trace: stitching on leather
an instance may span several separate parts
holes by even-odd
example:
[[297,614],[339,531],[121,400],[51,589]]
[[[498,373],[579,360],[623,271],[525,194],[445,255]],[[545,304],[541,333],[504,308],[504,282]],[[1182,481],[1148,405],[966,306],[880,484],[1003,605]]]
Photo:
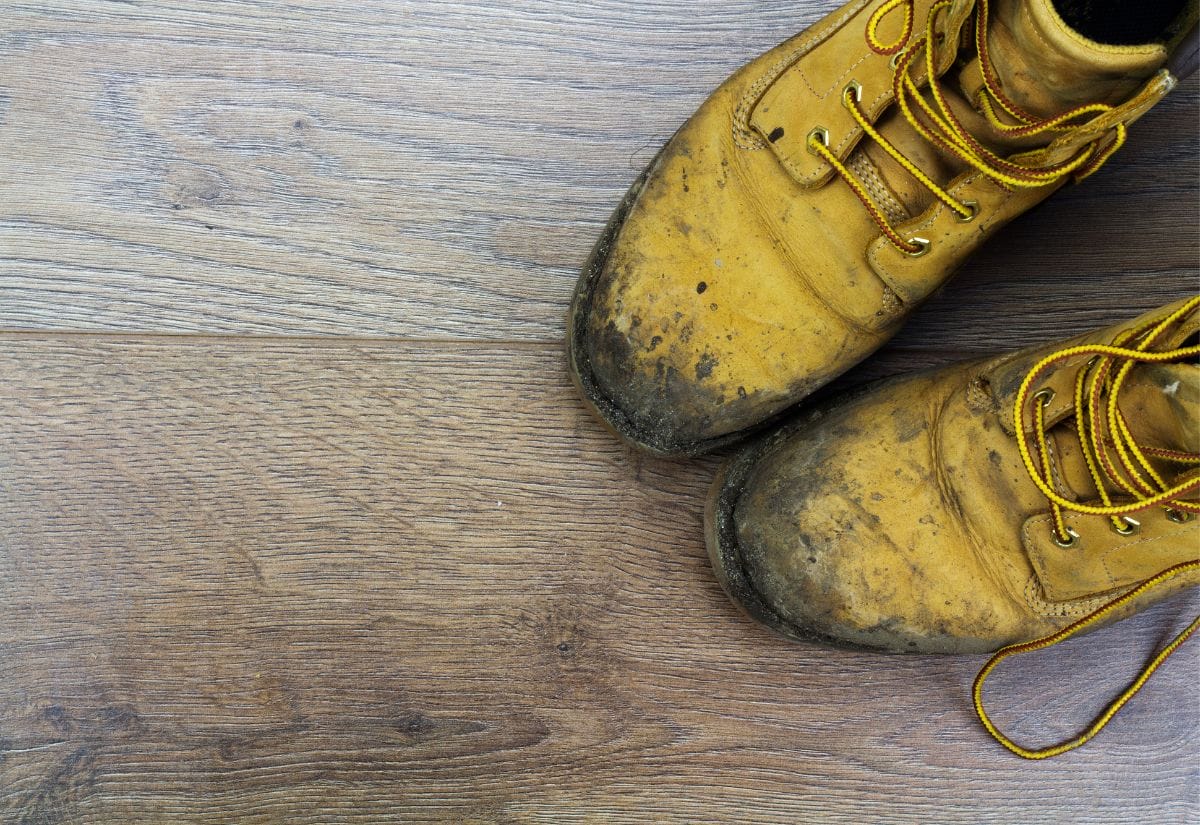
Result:
[[[1072,380],[1070,395],[1065,390],[1047,410],[1046,415],[1047,422],[1052,425],[1061,421],[1073,408],[1074,403],[1073,384]],[[1066,359],[1053,371],[1054,376],[1082,365],[1089,356],[1082,355]],[[1010,432],[1015,433],[1017,425],[1013,415],[1014,411],[1011,404],[1006,403],[1002,421]]]
[[[1130,541],[1125,541],[1107,551],[1105,555],[1110,555],[1115,552],[1122,551],[1134,546],[1156,542],[1166,538],[1171,538],[1170,534],[1162,534],[1155,536],[1145,537]],[[1036,524],[1051,524],[1054,520],[1052,516],[1045,516],[1031,519],[1024,526],[1022,531],[1030,542],[1035,541],[1028,533],[1029,528]],[[1065,520],[1069,522],[1078,522],[1079,519],[1066,515]]]
[[842,84],[843,79],[852,74],[854,70],[864,62],[865,62],[868,56],[864,54],[853,64],[846,69],[843,74],[834,79],[831,85],[823,94],[818,92],[811,84],[803,68],[798,68],[798,72],[804,80],[805,84],[818,100],[824,100],[836,89]]
[[891,98],[893,92],[893,88],[885,84],[884,89],[868,106],[868,109],[874,116],[876,107],[883,101]]
[[[868,4],[869,0],[863,0],[859,7],[849,10],[824,30],[814,30],[794,49],[775,63],[758,79],[749,86],[739,101],[734,113],[734,141],[744,148],[763,148],[767,143],[753,134],[749,127],[749,113],[767,87],[776,81],[785,70],[810,51],[824,37],[836,31]],[[743,136],[748,137],[754,145],[746,146],[738,139]]]
[[1030,528],[1033,524],[1047,523],[1053,519],[1048,517],[1039,519],[1032,519],[1026,522],[1022,527],[1022,534],[1027,551],[1035,544],[1035,541],[1030,533]]
[[[1060,53],[1059,49],[1054,47],[1045,39],[1040,27],[1036,21],[1032,21],[1031,26],[1035,38],[1044,50],[1046,54],[1055,55]],[[1018,39],[1015,31],[1009,29],[1010,36],[1015,40]],[[996,22],[999,24],[999,17]]]
[[1036,612],[1044,616],[1053,616],[1063,618],[1077,618],[1092,612],[1106,603],[1110,598],[1106,595],[1062,602],[1054,602],[1046,599],[1042,587],[1035,573],[1031,575],[1026,584],[1024,593],[1027,604]]
[[[1095,49],[1097,44],[1086,41],[1064,24],[1053,9],[1053,4],[1049,4],[1052,14],[1051,24],[1062,34],[1073,40],[1078,44],[1090,49]],[[1037,21],[1033,20],[1029,28],[1032,30],[1033,36],[1047,54],[1056,54],[1061,50],[1049,42]],[[1011,28],[1007,27],[1013,39],[1017,39],[1016,32]]]
[[[1074,408],[1074,401],[1073,396],[1068,400],[1064,391],[1062,401],[1056,406],[1052,404],[1047,410],[1046,415],[1046,422],[1048,426],[1052,426],[1057,423]],[[1073,364],[1068,363],[1063,363],[1062,368],[1067,368]],[[1077,361],[1082,361],[1082,357],[1080,357]]]
[[768,144],[756,135],[749,127],[749,113],[767,87],[776,81],[782,72],[810,51],[823,39],[839,29],[869,4],[871,0],[862,0],[857,5],[849,9],[823,29],[815,29],[795,48],[777,61],[757,80],[751,84],[741,98],[735,110],[732,124],[734,143],[742,148],[750,150],[763,148]]
[[1152,538],[1143,539],[1131,542],[1125,542],[1110,549],[1104,556],[1102,563],[1104,569],[1110,580],[1115,581],[1115,576],[1110,567],[1110,560],[1114,555],[1125,551],[1130,547],[1141,544],[1144,545],[1158,541],[1171,536],[1165,535],[1160,535]]
[[[860,65],[872,55],[865,54],[837,78],[824,94],[818,93],[809,80],[803,69],[798,70],[805,84],[817,100],[823,101]],[[794,162],[789,160],[784,163],[794,174],[798,181],[805,183],[812,183],[830,174],[833,169],[820,167],[804,175]],[[893,87],[885,83],[881,92],[864,108],[872,116],[877,114],[881,103],[893,99]],[[862,135],[863,131],[856,123],[831,150],[834,154],[841,155],[845,148]],[[920,84],[922,75],[919,70],[915,79]],[[957,26],[960,30],[965,18]],[[764,145],[760,140],[760,148]],[[839,23],[839,28],[845,23]]]
[[[802,174],[790,161],[787,165],[794,171],[798,180],[804,183],[811,183],[830,174],[833,170],[829,167],[818,168],[806,174]],[[847,145],[858,139],[864,132],[856,123],[831,150],[837,155],[841,155]],[[822,100],[836,88],[843,79],[852,73],[853,69],[863,63],[870,55],[865,55],[838,78],[824,96],[819,96]],[[881,101],[890,98],[891,88],[885,85],[884,90],[865,108],[873,114]],[[806,85],[812,88],[805,77]],[[814,95],[818,94],[813,90]]]
[[[839,143],[831,150],[837,155],[841,155],[843,151],[852,141],[857,139],[862,133],[862,129],[855,124],[843,137]],[[811,182],[828,174],[832,171],[829,167],[823,170],[818,168],[805,177],[805,182]],[[866,56],[863,57],[835,81],[830,91],[838,86],[841,80],[850,74],[852,70],[866,60]]]
[[[1109,558],[1114,554],[1126,552],[1131,547],[1153,543],[1171,537],[1171,534],[1161,534],[1156,536],[1123,542],[1105,552],[1101,565],[1108,579],[1109,585],[1114,588],[1120,586],[1110,566]],[[1052,516],[1029,519],[1023,527],[1022,533],[1027,545],[1037,544],[1029,531],[1032,526],[1039,524],[1049,526],[1054,520]],[[1068,521],[1072,520],[1068,516]]]

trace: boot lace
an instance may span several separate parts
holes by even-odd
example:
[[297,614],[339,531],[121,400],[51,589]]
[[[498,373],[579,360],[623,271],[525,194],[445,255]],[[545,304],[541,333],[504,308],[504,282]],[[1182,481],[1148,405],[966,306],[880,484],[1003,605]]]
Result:
[[[1200,356],[1200,345],[1154,350],[1155,343],[1181,318],[1200,307],[1200,295],[1163,318],[1122,334],[1112,345],[1086,345],[1070,347],[1051,354],[1039,361],[1022,382],[1015,399],[1014,414],[1019,451],[1027,472],[1050,503],[1054,518],[1054,541],[1064,547],[1076,547],[1082,540],[1063,520],[1064,510],[1109,518],[1114,532],[1131,536],[1140,526],[1133,514],[1154,507],[1164,508],[1170,521],[1190,521],[1200,510],[1200,502],[1191,497],[1200,489],[1200,473],[1184,470],[1181,480],[1170,484],[1151,462],[1151,458],[1186,468],[1200,466],[1200,455],[1138,445],[1118,405],[1119,392],[1132,369],[1139,364],[1176,362]],[[999,650],[977,675],[972,692],[976,711],[986,730],[1010,751],[1029,759],[1044,759],[1077,748],[1097,734],[1165,661],[1200,625],[1200,615],[1153,658],[1137,677],[1084,732],[1060,744],[1038,749],[1024,748],[999,731],[987,714],[981,697],[984,682],[997,665],[1009,656],[1043,649],[1066,639],[1091,626],[1145,594],[1186,573],[1200,570],[1199,559],[1170,566],[1058,632],[1034,641],[1009,646]],[[1051,389],[1031,390],[1041,376],[1055,364],[1083,355],[1093,356],[1076,377],[1074,397],[1075,423],[1080,446],[1101,504],[1089,504],[1068,499],[1054,489],[1050,450],[1047,441],[1045,412],[1054,397]],[[1026,407],[1032,399],[1033,432],[1025,433]],[[1030,444],[1035,439],[1036,456]]]
[[[1000,158],[972,135],[950,108],[936,72],[937,50],[945,38],[936,25],[942,13],[952,5],[952,0],[940,0],[929,9],[925,33],[911,41],[915,15],[914,0],[888,0],[869,17],[865,34],[868,47],[879,55],[893,55],[893,94],[903,116],[916,132],[943,153],[956,158],[1005,187],[1036,188],[1052,184],[1072,174],[1079,180],[1096,171],[1126,140],[1126,125],[1118,123],[1112,128],[1113,138],[1095,138],[1066,161],[1041,165],[1037,163],[1041,149]],[[974,37],[984,82],[975,102],[992,129],[1000,136],[1013,137],[1072,133],[1088,125],[1079,119],[1111,112],[1115,107],[1099,103],[1078,106],[1051,118],[1038,118],[1025,111],[1003,93],[989,55],[987,44],[988,0],[977,0]],[[976,202],[958,199],[924,173],[874,127],[861,107],[862,86],[853,81],[844,89],[842,101],[860,128],[915,179],[964,222],[972,221],[979,212]],[[914,257],[926,254],[931,244],[927,239],[900,235],[864,186],[828,146],[828,134],[818,129],[808,136],[808,149],[823,158],[850,187],[888,240],[900,250]],[[884,18],[899,8],[905,14],[902,35],[891,44],[881,42],[877,31]],[[922,93],[912,71],[922,56],[932,104]]]

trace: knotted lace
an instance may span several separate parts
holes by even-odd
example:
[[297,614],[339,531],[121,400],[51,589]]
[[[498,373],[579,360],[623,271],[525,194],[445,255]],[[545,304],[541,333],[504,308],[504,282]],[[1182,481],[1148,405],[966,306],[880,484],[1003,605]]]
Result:
[[[937,22],[952,0],[939,0],[929,9],[925,32],[912,42],[916,0],[888,0],[869,17],[865,34],[868,47],[879,55],[894,55],[893,95],[904,118],[918,134],[944,154],[952,156],[1005,187],[1036,188],[1052,184],[1071,174],[1080,180],[1098,169],[1126,140],[1126,126],[1121,122],[1112,127],[1112,139],[1101,136],[1085,144],[1074,156],[1063,162],[1038,165],[1041,149],[1004,158],[987,149],[964,125],[950,108],[936,72],[938,49],[945,37],[937,31]],[[984,83],[975,102],[998,137],[1027,137],[1042,134],[1066,134],[1085,128],[1089,123],[1080,119],[1110,113],[1115,107],[1100,103],[1078,106],[1051,118],[1039,118],[1025,111],[1003,93],[987,48],[988,0],[977,0],[974,35]],[[906,171],[963,221],[971,221],[979,210],[975,203],[958,199],[922,171],[875,128],[861,107],[862,87],[852,82],[843,92],[843,102],[860,128]],[[824,159],[850,187],[890,242],[913,257],[926,253],[930,241],[900,236],[863,184],[827,145],[828,139],[815,131],[808,139],[808,148]],[[904,20],[901,36],[891,44],[881,42],[877,31],[884,18],[898,8],[903,10]],[[922,93],[912,70],[922,56],[932,103]]]
[[[1063,349],[1040,360],[1021,383],[1014,405],[1014,419],[1021,458],[1031,478],[1050,502],[1054,517],[1054,539],[1060,546],[1073,547],[1081,543],[1079,534],[1064,523],[1063,511],[1106,517],[1120,535],[1131,535],[1139,526],[1132,514],[1154,507],[1165,508],[1168,518],[1176,522],[1191,520],[1200,510],[1200,503],[1193,498],[1200,487],[1200,473],[1186,469],[1200,465],[1200,455],[1139,445],[1118,405],[1120,391],[1131,371],[1139,364],[1176,362],[1200,356],[1200,346],[1161,348],[1160,341],[1179,319],[1200,307],[1198,296],[1163,318],[1123,334],[1111,345],[1082,345]],[[1013,655],[1047,648],[1099,622],[1123,606],[1185,574],[1200,571],[1200,558],[1169,567],[1065,628],[1047,637],[1003,648],[979,671],[972,692],[977,713],[987,731],[1009,750],[1028,759],[1044,759],[1079,747],[1098,733],[1174,651],[1200,626],[1200,616],[1154,657],[1138,676],[1085,731],[1061,744],[1038,749],[1023,748],[998,730],[985,711],[982,698],[983,682],[1001,661]],[[1045,416],[1054,394],[1048,390],[1032,391],[1040,378],[1054,365],[1083,356],[1092,356],[1086,367],[1080,369],[1075,382],[1074,413],[1080,448],[1101,503],[1088,504],[1063,497],[1054,487]],[[1181,467],[1181,480],[1171,483],[1152,465],[1151,458]],[[1032,432],[1026,432],[1026,409],[1032,400]],[[1029,441],[1036,440],[1036,458]]]

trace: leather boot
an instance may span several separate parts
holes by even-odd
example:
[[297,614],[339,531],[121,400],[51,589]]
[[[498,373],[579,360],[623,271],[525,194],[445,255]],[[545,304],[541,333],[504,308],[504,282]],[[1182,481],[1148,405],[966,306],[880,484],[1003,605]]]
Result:
[[808,30],[756,59],[729,78],[673,137],[627,194],[584,269],[569,315],[570,371],[590,405],[621,437],[658,453],[698,454],[739,438],[857,363],[894,334],[904,319],[996,231],[1065,184],[1094,172],[1125,141],[1126,129],[1177,84],[1168,63],[1196,18],[1196,0],[1081,2],[1077,0],[853,0]]
[[1161,583],[1124,601],[1095,624],[1121,619],[1200,579],[1200,361],[1200,301],[1198,296],[1123,324],[1058,343],[889,380],[818,408],[747,449],[724,469],[709,500],[705,529],[713,566],[730,597],[752,616],[788,637],[896,652],[979,653],[1057,632],[1164,571],[1173,570]]

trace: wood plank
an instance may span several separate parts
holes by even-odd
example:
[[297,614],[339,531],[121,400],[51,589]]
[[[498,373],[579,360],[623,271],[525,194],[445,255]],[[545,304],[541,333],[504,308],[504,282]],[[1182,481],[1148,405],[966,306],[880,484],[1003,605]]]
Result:
[[[667,462],[625,452],[584,412],[569,386],[558,346],[448,345],[11,335],[0,337],[0,743],[0,818],[7,822],[334,823],[408,821],[536,823],[756,822],[1183,822],[1197,813],[1200,701],[1194,685],[1200,650],[1185,648],[1096,742],[1055,761],[1031,766],[993,745],[973,718],[967,691],[980,657],[888,657],[797,645],[772,637],[733,610],[708,570],[701,537],[703,498],[716,460]],[[1065,734],[1090,717],[1196,604],[1185,598],[1005,670],[993,690],[1001,718],[1025,739]]]
[[[7,8],[0,27],[0,328],[224,334],[389,336],[528,341],[555,341],[578,269],[621,193],[658,146],[732,69],[833,9],[838,0],[801,4],[755,0],[607,0],[581,5],[573,0],[431,2],[163,2],[140,3],[60,1]],[[906,340],[923,345],[1009,344],[988,330],[1014,327],[1019,341],[1056,335],[1064,320],[1090,326],[1100,313],[1147,309],[1195,287],[1200,231],[1197,81],[1193,78],[1133,129],[1130,144],[1102,172],[1023,221],[969,265],[944,302]],[[1083,301],[1090,309],[1064,316]]]

